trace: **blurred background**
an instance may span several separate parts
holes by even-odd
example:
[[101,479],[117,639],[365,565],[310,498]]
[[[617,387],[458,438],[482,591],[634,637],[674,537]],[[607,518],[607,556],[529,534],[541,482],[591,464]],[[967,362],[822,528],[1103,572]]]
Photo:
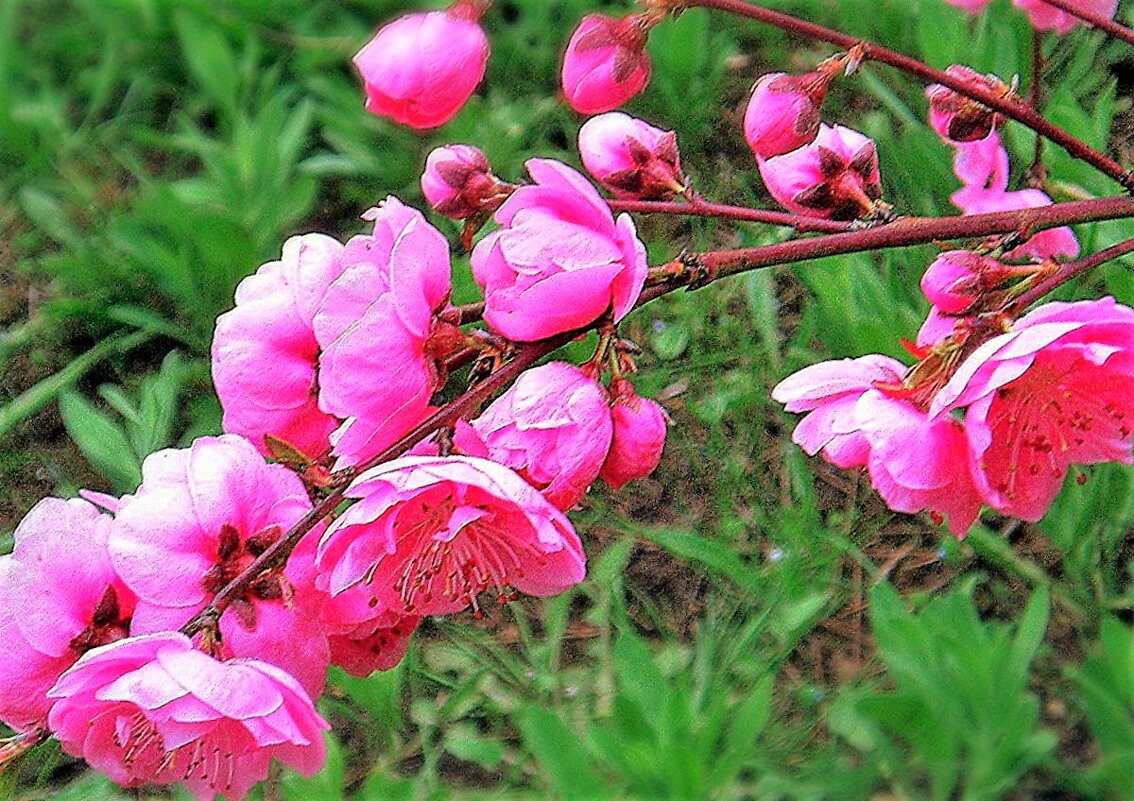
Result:
[[[1134,796],[1134,535],[1134,473],[1122,465],[1088,469],[1037,526],[1006,521],[990,513],[962,544],[926,518],[891,514],[863,479],[807,458],[787,440],[793,423],[768,396],[778,379],[814,360],[880,352],[900,357],[927,309],[917,281],[937,249],[928,246],[764,270],[650,304],[622,326],[643,348],[637,387],[666,406],[675,421],[659,472],[616,493],[597,488],[574,518],[591,561],[587,582],[554,600],[522,599],[478,622],[469,615],[427,621],[399,667],[362,681],[335,672],[320,708],[334,724],[329,768],[310,782],[284,772],[263,794],[264,799],[935,799],[1128,799]],[[215,316],[231,307],[234,287],[297,233],[319,230],[344,238],[365,228],[358,215],[390,193],[423,208],[417,181],[428,150],[448,142],[477,144],[503,179],[519,179],[524,159],[542,155],[580,164],[573,143],[582,120],[557,96],[560,53],[578,19],[595,10],[624,14],[632,4],[597,0],[498,0],[484,20],[493,48],[486,82],[458,117],[439,131],[419,135],[367,114],[349,60],[381,23],[401,12],[442,3],[309,0],[0,0],[0,552],[10,551],[13,526],[40,497],[88,488],[119,493],[135,489],[146,454],[221,430],[207,362]],[[625,110],[678,134],[685,170],[710,200],[768,206],[740,124],[749,87],[766,71],[807,71],[832,49],[698,9],[652,33],[653,81]],[[767,3],[946,66],[956,61],[1029,84],[1032,30],[1007,0],[998,0],[976,21],[941,0],[782,0]],[[953,214],[951,152],[926,125],[923,88],[884,67],[869,65],[855,78],[834,83],[824,116],[877,139],[887,200],[905,215]],[[1083,29],[1047,42],[1046,109],[1058,125],[1132,163],[1131,51]],[[189,798],[183,791],[123,791],[48,746],[0,779],[0,794],[19,799]],[[689,249],[757,245],[788,237],[786,229],[640,218],[653,264]],[[1049,145],[1050,192],[1057,200],[1112,195],[1117,188]],[[1129,261],[1112,263],[1063,295],[1134,300]],[[1085,252],[1134,236],[1130,221],[1078,227]],[[1007,125],[1015,188],[1032,155],[1032,134]],[[456,256],[457,302],[475,297],[466,256]],[[456,241],[456,224],[433,220]]]

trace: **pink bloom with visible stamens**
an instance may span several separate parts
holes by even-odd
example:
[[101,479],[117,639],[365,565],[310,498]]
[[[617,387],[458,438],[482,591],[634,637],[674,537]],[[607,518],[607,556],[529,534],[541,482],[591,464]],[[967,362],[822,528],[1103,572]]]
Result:
[[653,472],[660,461],[666,440],[667,428],[665,412],[655,401],[638,395],[630,382],[622,378],[614,378],[610,390],[613,400],[610,412],[613,425],[613,433],[610,450],[598,475],[612,488],[617,489],[630,481],[647,476]]
[[610,311],[616,323],[632,309],[644,284],[648,268],[646,253],[629,216],[622,213],[616,222],[606,204],[583,175],[554,160],[533,159],[526,163],[535,184],[518,188],[494,215],[501,228],[485,237],[472,252],[472,266],[475,279],[485,292],[485,320],[495,330],[514,341],[533,341],[581,328]]
[[487,458],[514,470],[535,487],[555,506],[565,511],[580,502],[598,475],[611,446],[612,430],[611,412],[606,391],[595,379],[573,365],[562,362],[552,362],[524,372],[509,389],[488,407],[471,425],[487,448]]
[[640,92],[647,85],[651,70],[651,60],[645,49],[648,33],[641,14],[619,19],[600,14],[590,14],[583,19],[572,35],[564,57],[561,79],[564,94],[573,109],[584,114],[595,114],[613,110]]
[[323,350],[320,360],[320,407],[347,421],[330,436],[340,466],[357,464],[382,450],[429,414],[431,396],[443,381],[437,358],[446,354],[433,348],[447,334],[461,337],[455,326],[440,321],[438,314],[447,306],[451,285],[448,241],[417,212],[391,197],[364,216],[374,221],[373,234],[349,239],[342,254],[343,271],[330,286],[314,320],[315,336]]
[[[197,439],[190,448],[162,450],[144,460],[142,483],[133,499],[118,514],[108,537],[111,560],[127,586],[138,596],[131,631],[132,635],[177,629],[203,608],[228,583],[313,508],[300,478],[282,465],[268,464],[248,441],[232,435]],[[273,569],[256,578],[241,596],[233,600],[219,622],[225,656],[255,657],[277,665],[296,676],[313,696],[322,690],[328,658],[326,637],[316,618],[307,613],[312,587],[312,552],[297,549],[284,569]]]
[[[1039,31],[1053,30],[1060,35],[1068,34],[1081,20],[1077,17],[1040,0],[1013,0],[1015,5],[1025,11],[1033,28]],[[1077,0],[1073,3],[1079,10],[1091,12],[1107,18],[1113,18],[1117,10],[1119,0]]]
[[1030,521],[1040,520],[1060,489],[1070,465],[1113,461],[1130,463],[1134,412],[1134,311],[1108,297],[1093,301],[1044,304],[1018,320],[1012,331],[989,340],[969,356],[933,401],[930,416],[947,417],[949,410],[966,407],[965,424],[972,452],[973,472],[987,501],[1001,512]]
[[824,124],[820,128],[814,142],[791,152],[768,159],[758,159],[760,173],[770,194],[787,209],[804,216],[842,220],[854,220],[869,212],[882,195],[877,154],[874,142],[862,134],[841,126],[830,127]]
[[611,112],[591,118],[579,129],[578,148],[584,165],[590,174],[617,197],[640,199],[667,200],[684,191],[685,179],[681,169],[676,134],[656,128],[643,121],[620,112]]
[[484,75],[490,50],[488,40],[477,20],[479,15],[468,2],[459,2],[447,11],[408,14],[385,25],[352,59],[363,79],[367,95],[366,109],[371,112],[417,129],[437,127],[452,119],[471,96]]
[[513,589],[532,595],[546,596],[563,592],[583,579],[586,567],[581,544],[566,516],[516,473],[503,466],[478,457],[452,456],[448,457],[401,457],[362,473],[345,493],[359,500],[330,526],[320,543],[316,563],[319,588],[333,596],[354,591],[374,612],[375,619],[389,611],[401,615],[431,615],[455,613],[471,606],[479,612],[477,595],[490,591],[506,602]]
[[136,599],[113,569],[106,544],[111,519],[85,500],[46,498],[31,509],[15,530],[13,554],[0,558],[0,675],[0,720],[17,729],[28,729],[44,718],[52,704],[45,694],[61,673],[89,650],[127,636]]
[[146,783],[184,785],[198,801],[209,801],[219,794],[234,801],[244,798],[254,784],[267,778],[273,757],[309,778],[321,769],[326,757],[322,732],[331,728],[317,713],[308,694],[290,675],[267,663],[248,658],[221,662],[194,649],[189,639],[180,633],[166,632],[122,640],[89,652],[61,677],[48,694],[55,700],[47,723],[67,753],[81,758],[122,786],[136,787]]
[[330,447],[329,436],[341,421],[318,407],[318,361],[320,349],[313,330],[313,319],[331,283],[341,274],[342,243],[322,234],[306,234],[285,241],[281,260],[262,265],[257,273],[242,280],[236,291],[236,307],[218,318],[212,349],[212,369],[214,384],[224,410],[224,431],[247,437],[265,456],[274,454],[265,437],[280,439],[310,458],[316,458]]

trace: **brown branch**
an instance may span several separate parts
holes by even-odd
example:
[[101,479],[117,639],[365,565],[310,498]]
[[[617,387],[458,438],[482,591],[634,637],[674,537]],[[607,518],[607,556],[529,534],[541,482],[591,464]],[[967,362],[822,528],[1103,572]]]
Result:
[[648,214],[663,214],[717,218],[745,222],[754,222],[793,228],[801,233],[834,233],[850,230],[852,223],[804,217],[789,212],[733,206],[696,199],[689,202],[672,202],[610,199],[606,200],[612,211]]
[[1004,311],[1010,316],[1016,316],[1029,306],[1069,281],[1107,262],[1134,252],[1134,239],[1128,239],[1079,260],[1065,263],[1052,275],[1026,291],[1008,305]]
[[1119,23],[1115,20],[1098,13],[1079,7],[1083,0],[1044,0],[1047,4],[1057,8],[1074,17],[1095,27],[1113,37],[1134,46],[1134,30]]

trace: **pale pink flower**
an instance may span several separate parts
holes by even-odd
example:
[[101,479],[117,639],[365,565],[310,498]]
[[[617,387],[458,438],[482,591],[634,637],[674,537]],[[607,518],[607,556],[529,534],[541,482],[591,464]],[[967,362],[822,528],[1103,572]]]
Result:
[[[202,609],[224,586],[313,508],[300,478],[283,466],[267,463],[248,441],[232,435],[200,439],[187,449],[159,451],[143,463],[143,480],[136,495],[116,516],[109,538],[110,559],[126,584],[138,597],[131,630],[132,635],[177,629]],[[225,655],[252,657],[276,664],[296,676],[313,696],[322,690],[328,658],[326,638],[317,620],[304,612],[307,595],[313,593],[311,554],[304,560],[299,550],[283,570],[275,569],[256,578],[219,620]]]
[[342,251],[343,273],[328,289],[314,321],[315,336],[321,347],[319,403],[322,409],[347,421],[330,437],[340,466],[358,463],[381,451],[430,413],[430,398],[442,382],[436,357],[446,355],[433,348],[448,335],[461,336],[455,326],[442,323],[437,316],[447,304],[451,288],[449,247],[446,239],[417,212],[391,197],[365,215],[375,223],[373,234],[353,237]]
[[35,505],[14,531],[14,550],[10,556],[0,557],[0,674],[0,720],[18,729],[30,728],[45,717],[51,703],[45,694],[61,673],[89,650],[127,636],[136,598],[114,571],[107,548],[108,528],[112,519],[84,500],[47,498]]
[[48,694],[55,701],[48,720],[50,728],[66,752],[84,760],[122,786],[133,787],[148,784],[182,784],[200,801],[210,801],[218,794],[235,801],[244,797],[254,784],[267,778],[273,757],[309,778],[321,769],[326,758],[322,732],[331,728],[317,713],[308,694],[290,675],[265,662],[244,658],[221,662],[194,649],[187,636],[165,632],[122,640],[89,652],[61,677]]
[[811,456],[821,452],[825,459],[838,467],[847,468],[866,466],[869,454],[869,443],[863,435],[855,413],[856,404],[862,395],[873,388],[875,382],[892,383],[901,382],[907,368],[896,360],[880,355],[869,355],[858,358],[824,362],[806,367],[782,380],[772,391],[772,398],[785,405],[786,412],[808,412],[793,431],[792,440]]
[[487,448],[487,458],[513,469],[540,491],[557,508],[568,509],[580,502],[599,473],[611,445],[612,429],[611,412],[606,391],[594,378],[573,365],[562,362],[552,362],[524,372],[509,389],[487,408],[471,425]]
[[665,200],[684,191],[685,179],[681,169],[676,134],[658,129],[641,120],[619,112],[611,112],[591,118],[579,130],[578,145],[583,164],[592,176],[618,197],[627,198]]
[[590,14],[583,19],[572,35],[565,54],[561,78],[563,91],[572,108],[581,113],[594,114],[610,111],[620,106],[643,89],[650,78],[651,62],[645,47],[649,29],[643,15],[633,15],[619,19],[600,14]]
[[424,196],[434,211],[447,217],[462,220],[481,212],[493,211],[500,206],[514,187],[502,182],[493,175],[486,157],[482,151],[472,145],[454,144],[433,149],[427,157],[426,167],[421,177],[421,186]]
[[436,127],[450,120],[468,100],[484,75],[490,48],[487,37],[477,21],[478,15],[467,2],[458,2],[447,11],[408,14],[387,24],[355,55],[353,60],[364,82],[367,95],[366,108],[373,113],[419,129]]
[[746,110],[744,128],[746,140],[757,157],[765,159],[775,157],[812,143],[818,134],[820,127],[820,110],[832,75],[814,72],[800,76],[778,73],[763,75],[755,85]]
[[[944,85],[934,84],[925,89],[930,104],[929,119],[931,127],[946,141],[955,144],[974,142],[986,139],[990,133],[1002,123],[1003,117],[992,109]],[[971,87],[990,90],[1004,97],[1010,92],[1010,88],[997,78],[978,73],[967,66],[954,64],[947,68],[946,72]]]
[[[1080,21],[1077,17],[1040,0],[1014,0],[1014,4],[1025,11],[1033,28],[1040,31],[1052,30],[1061,36],[1071,31]],[[1090,12],[1112,19],[1117,11],[1118,0],[1078,0],[1073,4],[1080,10]]]
[[486,236],[471,253],[474,278],[485,291],[486,305],[484,318],[492,328],[513,341],[534,341],[583,327],[610,310],[616,323],[632,309],[644,284],[648,268],[646,252],[628,215],[620,215],[616,222],[604,201],[582,175],[555,160],[533,159],[526,163],[535,184],[518,188],[494,216],[502,228]]
[[758,160],[760,172],[768,191],[781,205],[800,215],[841,220],[856,219],[869,212],[882,195],[877,155],[874,142],[860,133],[841,126],[831,127],[823,124],[813,143],[783,155]]
[[933,401],[930,415],[946,419],[951,409],[966,408],[965,419],[976,478],[987,501],[1001,512],[1027,520],[1038,520],[1052,503],[1071,465],[1112,461],[1131,463],[1132,422],[1134,418],[1134,311],[1107,298],[1093,301],[1044,304],[1018,320],[1012,331],[989,340],[969,356]]
[[610,486],[617,489],[632,480],[644,477],[652,473],[660,461],[665,443],[667,430],[665,412],[655,401],[637,395],[630,381],[617,377],[611,382],[613,435],[610,450],[598,475]]
[[458,612],[470,606],[479,611],[477,596],[489,590],[506,602],[514,589],[531,595],[554,595],[570,588],[584,578],[585,562],[580,541],[566,517],[514,471],[485,459],[465,456],[399,458],[362,473],[347,491],[347,497],[360,499],[329,527],[318,548],[318,587],[333,596],[362,587],[377,618],[389,611],[401,615],[431,615]]
[[319,346],[313,332],[313,319],[330,284],[342,273],[340,242],[318,233],[289,238],[283,247],[282,259],[262,265],[257,273],[242,280],[236,291],[236,307],[218,318],[212,349],[212,369],[214,384],[224,410],[224,430],[248,438],[264,455],[274,455],[266,436],[285,442],[310,458],[315,458],[330,448],[329,437],[340,421],[319,408],[317,395]]

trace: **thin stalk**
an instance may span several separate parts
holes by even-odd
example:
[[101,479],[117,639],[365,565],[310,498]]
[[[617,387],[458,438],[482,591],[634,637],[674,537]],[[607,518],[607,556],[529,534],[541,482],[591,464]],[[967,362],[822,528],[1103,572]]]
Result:
[[1027,104],[1014,96],[1002,97],[986,87],[967,82],[918,60],[879,45],[806,20],[758,6],[744,0],[669,0],[671,8],[701,7],[723,11],[755,20],[806,37],[827,42],[843,49],[859,46],[864,48],[866,58],[900,69],[928,83],[940,84],[981,103],[1024,125],[1064,148],[1072,157],[1087,162],[1127,189],[1134,189],[1134,177],[1122,165],[1046,119]]
[[1005,311],[1011,316],[1017,315],[1029,306],[1069,281],[1107,262],[1134,252],[1134,239],[1128,239],[1082,259],[1062,264],[1057,272],[1022,294],[1011,303]]
[[[1043,53],[1044,34],[1038,30],[1033,30],[1032,41],[1031,76],[1029,90],[1029,102],[1033,109],[1038,113],[1042,107],[1043,101],[1043,90],[1042,77],[1045,65],[1045,59]],[[1027,172],[1028,183],[1033,187],[1042,189],[1046,181],[1046,169],[1043,163],[1044,138],[1036,132],[1033,161]]]
[[1074,17],[1095,27],[1113,37],[1134,46],[1134,29],[1125,26],[1110,18],[1087,9],[1081,8],[1082,0],[1044,0],[1047,4],[1055,7]]
[[834,233],[850,230],[853,224],[846,222],[809,218],[787,212],[734,206],[696,199],[688,202],[673,202],[630,200],[607,200],[612,212],[625,212],[645,214],[663,214],[717,218],[745,222],[754,222],[793,228],[802,233]]

